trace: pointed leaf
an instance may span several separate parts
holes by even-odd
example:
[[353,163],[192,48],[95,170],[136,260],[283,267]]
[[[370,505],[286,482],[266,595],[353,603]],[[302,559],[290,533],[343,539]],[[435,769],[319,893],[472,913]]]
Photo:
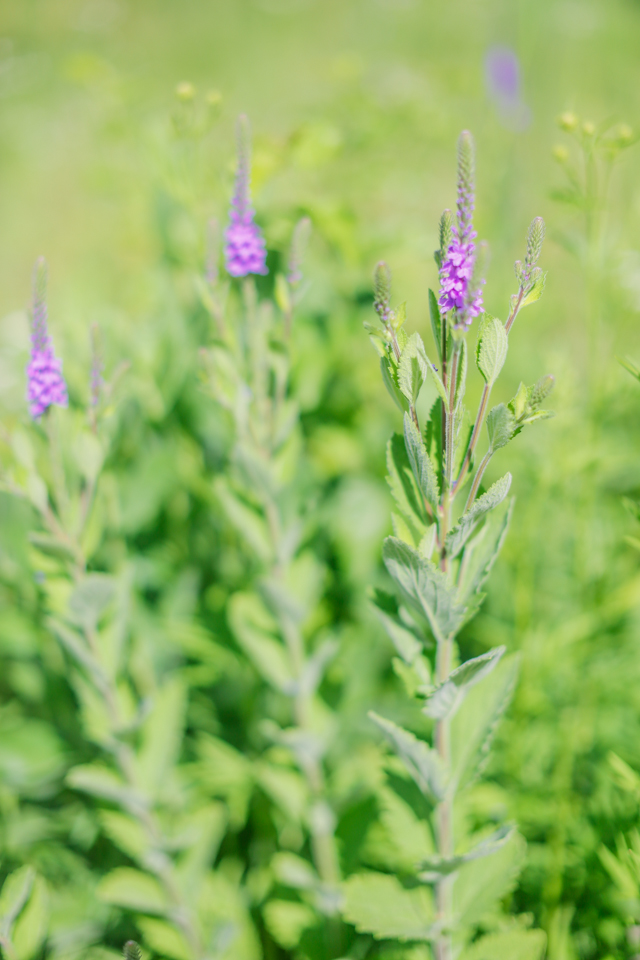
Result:
[[395,433],[388,442],[386,460],[388,473],[386,479],[395,502],[403,518],[407,522],[410,531],[416,543],[420,541],[425,531],[426,514],[416,479],[414,478],[403,435]]
[[401,392],[409,404],[415,405],[421,389],[426,379],[429,363],[422,341],[418,333],[412,333],[402,351],[398,366],[398,384]]
[[503,645],[482,655],[465,662],[453,671],[447,680],[430,693],[423,711],[427,715],[434,719],[440,720],[454,715],[463,701],[469,689],[495,668],[507,649]]
[[487,935],[477,940],[464,950],[459,960],[514,960],[542,960],[545,954],[546,940],[545,932],[538,929],[533,930],[514,929]]
[[506,497],[510,489],[512,477],[508,472],[504,477],[494,483],[482,496],[475,500],[470,510],[463,514],[458,523],[449,533],[446,539],[447,552],[450,558],[457,556],[482,517],[501,503]]
[[470,542],[467,542],[458,580],[458,599],[461,604],[468,605],[474,596],[481,600],[479,592],[490,573],[505,540],[513,510],[513,498],[507,508],[496,512],[488,516],[483,526]]
[[454,922],[457,928],[468,929],[478,922],[485,913],[493,908],[514,886],[523,863],[526,851],[526,845],[523,838],[514,830],[509,838],[492,856],[463,864],[458,871],[453,889],[454,911]]
[[411,606],[426,618],[436,639],[440,642],[456,632],[463,620],[465,610],[457,604],[455,590],[449,583],[444,573],[406,544],[394,537],[387,537],[383,545],[383,558],[388,571],[398,585],[404,597]]
[[487,427],[491,450],[495,451],[503,447],[512,439],[515,434],[517,427],[516,419],[512,413],[505,404],[500,404],[491,410],[487,417]]
[[434,466],[427,452],[421,436],[413,421],[409,415],[405,413],[404,418],[404,435],[407,454],[415,479],[422,494],[433,509],[437,510],[439,503],[439,487]]
[[508,347],[508,336],[503,323],[498,319],[489,314],[485,313],[480,324],[476,352],[476,360],[478,368],[485,381],[489,386],[493,386],[502,369],[506,358]]
[[371,711],[368,715],[376,724],[387,738],[402,761],[409,773],[425,796],[435,801],[440,801],[444,796],[446,784],[446,775],[439,757],[436,751],[423,741],[418,739],[410,732]]
[[514,833],[514,828],[509,825],[503,825],[466,853],[449,858],[431,857],[424,860],[419,864],[420,879],[429,883],[437,882],[441,877],[449,875],[455,872],[465,863],[494,854],[510,840]]
[[353,875],[342,886],[344,896],[343,915],[348,922],[353,924],[359,932],[371,933],[376,939],[397,939],[403,942],[414,940],[423,941],[431,940],[434,935],[432,923],[434,919],[433,900],[430,890],[424,886],[408,889],[404,888],[396,877],[372,872]]
[[127,867],[118,867],[105,875],[97,886],[97,896],[104,902],[122,907],[129,910],[136,910],[146,913],[163,915],[169,912],[170,903],[165,892],[159,882],[154,878],[138,870]]
[[546,282],[546,274],[541,271],[538,275],[530,291],[521,303],[520,308],[521,309],[538,301],[543,294]]
[[442,351],[442,321],[437,298],[433,290],[429,288],[429,306],[430,318],[433,336],[440,362],[441,361]]

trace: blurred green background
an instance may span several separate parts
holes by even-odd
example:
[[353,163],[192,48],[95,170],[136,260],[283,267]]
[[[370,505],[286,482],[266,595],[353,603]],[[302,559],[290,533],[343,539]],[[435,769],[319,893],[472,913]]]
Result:
[[[486,808],[505,803],[529,841],[528,861],[513,903],[548,929],[550,960],[632,955],[612,881],[597,852],[637,822],[637,800],[617,787],[607,755],[612,750],[640,769],[640,583],[637,522],[622,501],[640,495],[640,389],[617,362],[616,355],[640,356],[640,151],[633,145],[617,159],[605,196],[604,176],[591,190],[604,212],[588,235],[584,205],[551,151],[561,144],[581,168],[581,150],[555,122],[568,109],[583,121],[640,129],[640,4],[635,0],[450,0],[446,5],[419,0],[155,0],[12,0],[0,11],[0,398],[10,419],[23,419],[24,367],[28,345],[26,313],[32,262],[41,253],[49,260],[51,327],[76,402],[86,401],[90,321],[102,323],[108,366],[130,357],[133,367],[120,428],[118,541],[140,557],[139,578],[161,611],[184,602],[175,578],[193,565],[201,574],[191,608],[215,624],[225,595],[217,580],[241,581],[242,575],[214,556],[220,530],[201,525],[206,510],[197,479],[223,458],[224,430],[208,410],[201,414],[190,383],[202,334],[188,322],[189,273],[202,262],[206,219],[225,215],[234,169],[233,125],[238,111],[249,113],[254,129],[254,197],[270,250],[282,251],[296,216],[307,212],[315,225],[308,263],[312,284],[294,337],[294,363],[310,463],[321,487],[334,577],[327,602],[351,630],[351,643],[376,648],[370,691],[383,689],[389,653],[366,611],[365,586],[378,575],[380,541],[388,529],[389,502],[384,483],[384,443],[398,420],[379,381],[377,361],[360,324],[369,315],[371,266],[383,256],[392,266],[396,301],[407,300],[411,327],[428,333],[427,290],[437,282],[433,260],[440,210],[455,203],[455,140],[461,128],[473,130],[478,148],[476,228],[492,245],[486,308],[504,318],[528,224],[534,215],[544,215],[549,233],[541,263],[549,273],[544,300],[519,320],[499,402],[547,371],[556,375],[555,420],[523,436],[492,468],[492,480],[509,466],[517,499],[515,520],[483,610],[464,638],[470,652],[503,642],[523,653],[522,679],[490,770]],[[4,699],[50,721],[57,708],[41,679],[38,642],[16,640],[40,614],[19,548],[25,522],[6,498],[2,508],[2,573],[5,607],[0,633]],[[531,124],[523,131],[508,130],[484,83],[485,55],[497,43],[517,51]],[[195,84],[195,133],[177,136],[175,118],[184,116],[174,90],[184,80]],[[352,709],[363,730],[369,692]],[[203,467],[198,448],[209,443]]]

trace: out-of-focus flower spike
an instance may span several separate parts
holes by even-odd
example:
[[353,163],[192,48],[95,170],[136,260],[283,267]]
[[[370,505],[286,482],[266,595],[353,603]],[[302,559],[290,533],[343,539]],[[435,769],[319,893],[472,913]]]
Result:
[[32,345],[30,362],[27,367],[27,398],[29,405],[29,411],[32,418],[37,419],[52,405],[66,407],[68,403],[67,387],[62,372],[62,362],[55,355],[48,331],[47,322],[46,290],[47,272],[46,261],[41,257],[36,261],[33,278],[32,321]]
[[529,274],[536,265],[540,256],[545,234],[545,224],[542,217],[536,217],[530,225],[527,238],[527,248],[525,260],[525,273]]
[[226,232],[225,258],[227,270],[232,277],[242,277],[252,274],[267,274],[266,259],[266,245],[260,229],[254,221],[254,211],[251,205],[250,192],[250,130],[248,118],[241,114],[237,124],[237,140],[238,158],[235,182],[235,188],[230,211],[230,223]]
[[124,945],[123,952],[125,960],[141,960],[141,950],[137,942],[129,939]]
[[476,236],[473,234],[472,219],[474,204],[475,156],[475,147],[473,138],[470,132],[465,130],[460,135],[458,142],[458,183],[457,210],[458,234],[461,242],[466,242]]
[[385,261],[380,261],[376,266],[374,273],[374,307],[380,319],[384,324],[388,323],[390,316],[391,276],[389,267]]
[[297,223],[294,229],[292,239],[288,263],[287,280],[291,286],[296,286],[303,280],[302,267],[303,261],[311,231],[311,221],[309,217],[303,217]]
[[441,216],[439,226],[439,239],[440,243],[439,248],[434,255],[438,268],[441,268],[447,253],[454,239],[453,224],[453,215],[450,209],[445,209]]

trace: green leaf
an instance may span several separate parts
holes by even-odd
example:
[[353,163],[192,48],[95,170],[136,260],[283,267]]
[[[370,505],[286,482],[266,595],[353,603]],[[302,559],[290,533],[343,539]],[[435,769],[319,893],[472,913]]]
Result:
[[530,305],[538,301],[543,294],[546,282],[546,274],[541,271],[538,275],[532,287],[527,295],[521,302],[520,309]]
[[69,602],[69,611],[73,620],[87,631],[94,631],[99,620],[115,595],[115,581],[113,577],[104,574],[92,573],[86,575],[81,579],[71,595]]
[[226,516],[257,555],[258,559],[264,562],[272,560],[272,547],[268,529],[264,518],[235,494],[224,477],[218,476],[214,482],[214,491]]
[[404,412],[408,409],[408,405],[397,383],[397,376],[395,364],[385,355],[381,359],[380,364],[383,381],[390,395],[400,410]]
[[427,858],[420,863],[418,869],[422,872],[418,875],[422,881],[432,883],[437,882],[441,877],[446,876],[458,871],[463,864],[492,855],[504,846],[513,837],[514,829],[511,825],[503,825],[466,853],[448,858],[443,858],[435,856]]
[[434,916],[432,895],[428,887],[422,886],[406,890],[397,878],[384,874],[371,872],[353,875],[342,886],[344,896],[343,915],[348,922],[354,925],[359,932],[370,933],[377,939],[397,939],[403,942],[414,940],[423,941],[431,940],[434,936],[433,925]]
[[424,506],[416,480],[413,475],[404,438],[401,434],[394,433],[387,445],[387,456],[386,460],[388,473],[386,479],[391,491],[394,500],[402,516],[407,523],[415,544],[419,543],[425,532],[426,515]]
[[245,823],[254,782],[252,765],[249,759],[229,744],[216,737],[204,733],[199,736],[197,746],[200,762],[198,766],[198,777],[211,796],[226,799],[229,809],[231,827],[240,828]]
[[295,889],[309,890],[318,886],[319,878],[312,866],[308,861],[290,852],[279,852],[274,855],[271,862],[271,868],[278,882]]
[[420,490],[427,501],[435,511],[439,505],[439,486],[434,467],[423,442],[422,438],[411,417],[404,413],[404,435],[406,450],[413,474]]
[[104,832],[121,851],[134,860],[141,861],[148,853],[151,845],[147,833],[138,820],[122,813],[110,810],[100,810],[99,816]]
[[506,405],[501,403],[490,411],[487,417],[487,427],[491,450],[495,451],[505,446],[513,437],[517,428],[516,419]]
[[546,944],[546,934],[541,930],[521,930],[516,929],[487,935],[482,937],[464,950],[458,960],[543,960]]
[[494,483],[482,496],[475,500],[470,510],[463,514],[457,524],[448,534],[446,538],[446,546],[449,557],[453,558],[457,556],[482,517],[501,503],[506,497],[510,489],[512,477],[508,472],[504,477]]
[[507,649],[503,645],[484,654],[465,662],[453,671],[445,682],[438,686],[429,694],[423,712],[431,718],[440,720],[454,715],[462,703],[469,689],[495,668]]
[[4,883],[0,895],[0,937],[9,937],[13,924],[27,902],[31,893],[36,874],[33,868],[29,866],[24,866],[8,875]]
[[398,384],[401,392],[410,405],[415,405],[421,389],[426,379],[429,362],[421,339],[418,333],[412,333],[402,351],[398,366]]
[[429,288],[429,306],[430,318],[433,336],[440,362],[442,358],[442,321],[437,298],[433,290]]
[[396,873],[414,873],[419,862],[431,856],[434,852],[434,843],[429,824],[425,819],[420,819],[410,804],[387,786],[382,786],[377,794],[380,811],[380,826],[384,829],[378,840],[378,850],[374,845],[375,837],[370,830],[367,845],[367,861],[373,865],[380,865]]
[[141,745],[137,757],[137,763],[139,779],[145,790],[153,797],[161,792],[180,753],[186,710],[186,691],[181,678],[174,678],[152,693],[151,709],[141,729]]
[[517,832],[513,831],[509,839],[492,856],[465,863],[459,868],[453,888],[455,926],[468,929],[480,921],[483,915],[493,908],[498,900],[502,899],[514,887],[525,857],[526,845],[523,839]]
[[491,672],[486,674],[468,691],[464,701],[451,721],[451,779],[458,791],[477,776],[486,759],[497,726],[512,696],[519,667],[519,659],[514,655],[502,658]]
[[315,926],[318,922],[318,918],[314,911],[308,906],[299,902],[280,900],[271,900],[263,908],[263,915],[267,928],[274,939],[281,947],[289,950],[296,947],[305,929]]
[[49,914],[49,900],[47,886],[43,878],[36,875],[26,907],[22,911],[16,922],[12,937],[13,944],[18,960],[30,960],[39,954],[47,933]]
[[503,323],[498,319],[485,312],[480,325],[476,350],[476,362],[479,370],[488,386],[492,387],[499,375],[506,359],[508,347],[508,336]]
[[71,787],[100,798],[114,802],[134,812],[146,809],[147,801],[144,795],[126,784],[120,777],[107,767],[97,763],[76,766],[70,770],[66,778],[67,784]]
[[406,544],[394,537],[387,537],[383,545],[383,558],[388,571],[399,587],[404,597],[411,606],[426,618],[436,639],[440,642],[456,632],[463,620],[465,610],[456,603],[456,591],[448,582],[444,573]]
[[236,639],[263,678],[277,689],[285,692],[290,689],[293,683],[293,677],[287,652],[280,641],[275,638],[274,634],[277,628],[275,622],[256,595],[247,593],[237,593],[232,596],[228,606],[228,619]]
[[467,542],[458,580],[458,599],[461,604],[470,605],[474,597],[477,601],[481,600],[480,590],[490,573],[505,540],[513,510],[513,498],[506,509],[499,510],[488,516],[483,526],[470,542]]
[[97,891],[98,898],[104,902],[118,906],[128,910],[163,915],[169,911],[171,905],[164,890],[158,881],[147,874],[133,868],[125,867],[118,867],[105,875],[98,884]]
[[402,761],[411,776],[424,795],[434,801],[439,801],[444,797],[446,786],[446,773],[436,751],[423,741],[418,739],[415,735],[392,722],[370,711],[369,716],[387,738]]
[[377,607],[376,608],[376,614],[384,627],[396,650],[404,662],[411,665],[422,651],[423,646],[413,633],[396,618]]
[[167,957],[171,960],[194,960],[194,956],[183,934],[172,925],[164,921],[142,917],[137,919],[137,924],[143,935],[146,946],[162,957]]

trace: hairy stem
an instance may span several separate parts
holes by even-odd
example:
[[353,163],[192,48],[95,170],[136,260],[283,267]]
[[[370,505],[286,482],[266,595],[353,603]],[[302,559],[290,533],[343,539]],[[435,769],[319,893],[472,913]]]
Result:
[[472,484],[465,508],[465,513],[473,504],[484,473],[493,454],[493,450],[490,448],[485,455],[481,462]]

